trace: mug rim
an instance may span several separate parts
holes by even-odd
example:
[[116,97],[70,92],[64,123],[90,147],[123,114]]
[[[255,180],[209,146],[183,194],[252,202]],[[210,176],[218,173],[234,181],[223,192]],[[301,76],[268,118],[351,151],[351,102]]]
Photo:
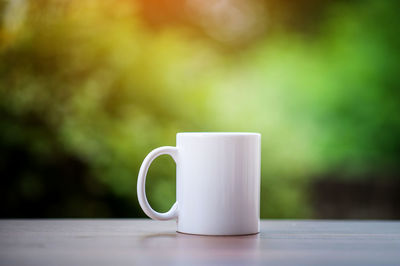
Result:
[[180,136],[186,136],[184,135],[193,136],[261,136],[261,134],[260,133],[252,132],[180,132],[175,135]]

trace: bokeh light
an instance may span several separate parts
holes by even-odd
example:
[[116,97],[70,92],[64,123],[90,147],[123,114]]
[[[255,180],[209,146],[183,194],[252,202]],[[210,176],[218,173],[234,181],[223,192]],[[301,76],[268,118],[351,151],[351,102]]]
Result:
[[[207,2],[195,0],[178,1],[112,0],[103,1],[81,0],[12,0],[1,3],[0,56],[0,171],[4,183],[1,187],[3,217],[144,217],[136,200],[136,177],[142,160],[150,150],[159,146],[175,145],[175,133],[187,131],[253,131],[262,133],[262,179],[261,214],[263,218],[399,218],[400,172],[400,149],[399,36],[396,10],[400,7],[396,1],[334,1],[320,2],[308,0],[297,1],[221,0]],[[152,205],[161,212],[169,209],[175,198],[175,166],[168,157],[161,157],[150,169],[147,190]]]

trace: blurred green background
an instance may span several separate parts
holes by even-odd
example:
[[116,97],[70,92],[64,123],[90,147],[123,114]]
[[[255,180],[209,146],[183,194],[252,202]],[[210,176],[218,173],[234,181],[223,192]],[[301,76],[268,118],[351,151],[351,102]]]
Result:
[[[175,133],[189,131],[253,131],[262,133],[262,171],[261,218],[345,218],[400,219],[400,30],[398,17],[399,1],[235,0],[202,1],[198,0],[137,0],[50,0],[2,0],[0,6],[1,21],[0,36],[0,133],[1,217],[144,217],[136,198],[136,180],[139,167],[146,154],[156,147],[175,144]],[[167,211],[175,199],[175,164],[166,156],[161,156],[152,166],[149,172],[147,187],[150,203],[159,211]]]

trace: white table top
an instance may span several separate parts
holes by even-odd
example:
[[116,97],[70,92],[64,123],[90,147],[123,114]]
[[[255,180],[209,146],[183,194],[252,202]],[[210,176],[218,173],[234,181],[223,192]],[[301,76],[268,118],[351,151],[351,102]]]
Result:
[[0,265],[111,265],[271,265],[400,265],[400,222],[368,221],[280,220],[262,220],[261,225],[261,234],[237,237],[215,237],[186,235],[175,232],[175,221],[164,222],[141,219],[94,219],[90,220],[74,219],[57,219],[55,220],[0,220]]

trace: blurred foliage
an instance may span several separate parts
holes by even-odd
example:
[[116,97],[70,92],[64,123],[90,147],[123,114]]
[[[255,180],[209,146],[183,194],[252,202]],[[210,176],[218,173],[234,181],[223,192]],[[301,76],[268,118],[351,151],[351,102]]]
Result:
[[[2,23],[0,33],[0,172],[6,184],[0,189],[4,199],[2,215],[8,217],[132,217],[143,216],[136,199],[136,176],[142,160],[150,150],[159,146],[175,145],[175,133],[185,131],[253,131],[262,133],[262,217],[313,217],[313,210],[310,204],[309,185],[312,180],[332,171],[351,179],[372,172],[397,171],[400,154],[400,100],[398,70],[400,40],[396,12],[400,6],[394,1],[377,1],[326,4],[323,18],[312,20],[316,23],[311,33],[283,27],[276,21],[267,27],[268,2],[250,1],[255,6],[247,6],[239,1],[233,1],[236,12],[226,13],[227,7],[222,8],[226,24],[215,18],[207,20],[207,9],[181,23],[177,22],[154,28],[141,12],[143,3],[128,1],[55,1],[18,1],[5,2],[1,5]],[[157,210],[166,211],[175,199],[174,163],[167,157],[162,157],[150,169],[147,188],[150,202]],[[260,20],[245,21],[256,14]],[[236,23],[240,17],[244,25]]]

